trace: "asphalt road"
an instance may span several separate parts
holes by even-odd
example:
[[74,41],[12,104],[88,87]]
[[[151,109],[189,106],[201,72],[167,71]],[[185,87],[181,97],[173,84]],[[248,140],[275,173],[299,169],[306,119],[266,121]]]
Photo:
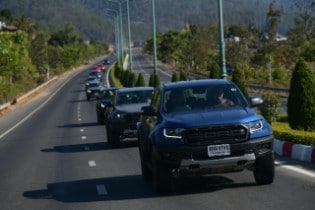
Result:
[[[167,194],[158,194],[154,192],[152,184],[143,180],[141,176],[140,163],[136,140],[125,141],[119,149],[111,149],[107,143],[105,126],[96,124],[95,101],[87,101],[84,92],[84,81],[88,74],[88,70],[83,69],[72,73],[69,77],[61,79],[56,83],[29,103],[5,116],[0,118],[0,202],[2,210],[31,210],[35,209],[44,210],[64,210],[133,209],[139,210],[156,209],[199,209],[298,209],[314,209],[315,177],[315,170],[314,165],[277,157],[276,164],[276,174],[274,184],[256,187],[252,173],[248,171],[237,173],[217,174],[200,179],[178,180],[177,187],[173,193]],[[142,54],[134,55],[140,59],[134,61],[134,65],[137,70],[147,74],[150,70],[150,60],[141,59]]]

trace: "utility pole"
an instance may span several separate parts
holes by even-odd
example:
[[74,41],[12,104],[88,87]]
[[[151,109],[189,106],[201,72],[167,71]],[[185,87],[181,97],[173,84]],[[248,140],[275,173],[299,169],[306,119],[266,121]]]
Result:
[[226,79],[227,75],[226,66],[225,51],[224,34],[223,16],[222,1],[223,0],[218,0],[218,5],[219,23],[219,37],[220,55],[220,69],[221,77],[222,79]]
[[157,72],[157,51],[156,34],[156,29],[155,12],[155,0],[152,0],[152,14],[153,30],[153,42],[154,52],[153,63],[154,65],[153,74],[156,74]]
[[129,0],[127,0],[127,8],[128,24],[128,28],[129,44],[129,60],[130,70],[131,72],[133,68],[132,65],[132,56],[131,41],[131,35],[130,20],[130,11],[129,4]]

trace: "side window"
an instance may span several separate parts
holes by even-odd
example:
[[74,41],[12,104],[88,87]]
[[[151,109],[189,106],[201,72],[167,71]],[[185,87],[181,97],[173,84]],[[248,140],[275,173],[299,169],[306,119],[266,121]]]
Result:
[[159,107],[160,103],[160,90],[156,89],[158,90],[154,90],[156,91],[154,92],[151,105],[152,105],[157,109]]

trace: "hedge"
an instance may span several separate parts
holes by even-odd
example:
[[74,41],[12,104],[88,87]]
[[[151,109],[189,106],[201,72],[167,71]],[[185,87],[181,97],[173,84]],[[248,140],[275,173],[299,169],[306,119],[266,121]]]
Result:
[[273,132],[276,139],[277,139],[294,143],[307,145],[314,146],[315,146],[315,132],[310,132],[298,130],[294,130],[289,127],[288,123],[278,122],[273,122],[272,125]]

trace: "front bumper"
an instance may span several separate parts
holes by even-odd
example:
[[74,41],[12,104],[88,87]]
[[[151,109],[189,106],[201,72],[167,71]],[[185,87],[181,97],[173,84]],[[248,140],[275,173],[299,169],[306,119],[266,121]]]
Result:
[[110,123],[111,128],[113,132],[118,133],[124,138],[136,138],[138,135],[137,126],[137,122],[133,121],[130,121],[123,118],[117,118],[113,120]]
[[175,172],[182,173],[205,173],[228,172],[239,171],[245,169],[251,169],[254,164],[256,159],[271,153],[273,152],[273,142],[274,138],[272,134],[271,136],[256,139],[252,139],[242,143],[230,144],[231,155],[226,156],[208,157],[207,150],[207,146],[197,146],[175,145],[154,145],[152,148],[153,155],[156,159],[169,166],[173,168]]

